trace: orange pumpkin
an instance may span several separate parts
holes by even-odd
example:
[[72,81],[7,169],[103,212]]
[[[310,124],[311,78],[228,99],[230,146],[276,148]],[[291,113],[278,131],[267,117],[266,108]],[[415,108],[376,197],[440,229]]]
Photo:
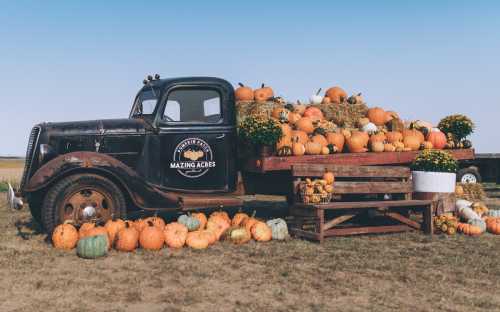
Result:
[[385,147],[383,142],[377,141],[370,143],[371,151],[377,153],[384,152]]
[[145,221],[146,223],[150,221],[157,227],[161,230],[163,230],[165,226],[165,222],[162,218],[157,216],[152,216],[154,217],[149,217],[145,219]]
[[311,141],[310,141],[305,144],[305,153],[308,155],[318,155],[321,153],[322,149],[323,146],[319,143]]
[[298,100],[297,104],[293,105],[294,111],[296,113],[302,116],[307,108],[307,105],[301,104]]
[[308,117],[303,117],[297,121],[295,125],[298,131],[299,130],[305,132],[306,134],[310,134],[314,132],[314,127],[312,119]]
[[437,149],[442,149],[446,146],[447,142],[447,140],[446,136],[443,132],[434,130],[430,132],[427,137],[427,141],[431,142],[434,148]]
[[260,221],[257,221],[251,228],[251,233],[253,238],[257,241],[262,242],[266,242],[271,240],[272,238],[272,231],[270,227],[265,223]]
[[231,224],[231,219],[226,211],[225,211],[219,210],[221,211],[216,211],[211,214],[209,218],[209,220],[213,218],[217,218],[219,217],[226,221],[229,224]]
[[70,250],[76,247],[79,237],[78,232],[74,226],[68,223],[59,224],[55,229],[52,234],[52,242],[55,248],[65,250]]
[[346,92],[341,88],[337,86],[329,88],[324,95],[329,98],[332,103],[339,104],[345,102],[348,96]]
[[416,151],[420,149],[420,145],[421,145],[420,139],[416,136],[406,136],[403,141],[403,145],[404,144],[406,148],[408,148],[413,151]]
[[292,143],[293,142],[298,142],[304,144],[309,140],[308,134],[306,132],[299,130],[293,130],[291,134]]
[[110,244],[113,244],[119,231],[125,228],[125,223],[122,219],[119,219],[115,220],[108,220],[105,224],[105,228],[108,234],[108,236]]
[[367,140],[365,136],[360,132],[354,132],[348,140],[347,138],[347,146],[349,150],[351,153],[355,153],[366,152]]
[[290,124],[294,125],[298,120],[301,120],[299,119],[303,117],[299,114],[294,112],[290,112],[288,115],[288,119]]
[[159,250],[163,247],[165,240],[165,236],[162,230],[155,226],[153,222],[148,221],[145,226],[142,230],[139,236],[139,244],[143,249],[150,250]]
[[251,232],[252,227],[258,222],[261,222],[253,216],[255,216],[255,210],[251,217],[247,218],[242,224],[246,229],[247,231]]
[[465,224],[462,228],[462,232],[467,235],[474,236],[480,235],[482,232],[480,227],[478,226],[473,225],[469,224]]
[[177,222],[173,222],[166,225],[163,231],[164,235],[164,239],[167,246],[171,248],[182,248],[187,240],[188,230],[186,226]]
[[331,103],[331,99],[327,96],[324,96],[322,102],[322,104],[329,104]]
[[213,232],[215,231],[207,230],[206,229],[204,230],[199,231],[200,233],[200,235],[204,236],[208,241],[209,245],[211,245],[217,242],[217,237],[216,233]]
[[201,231],[192,231],[194,232],[189,232],[186,239],[186,245],[194,249],[206,249],[209,245],[209,241],[206,235],[202,234]]
[[239,212],[235,214],[231,222],[231,225],[234,226],[239,226],[249,217],[246,213],[240,212]]
[[254,93],[253,89],[249,87],[242,84],[243,83],[238,83],[239,87],[235,90],[235,97],[236,101],[253,101],[254,99]]
[[402,133],[403,137],[404,138],[408,136],[416,136],[419,140],[419,144],[423,143],[425,140],[425,138],[422,132],[418,130],[414,129],[404,129]]
[[207,218],[205,214],[201,212],[197,212],[199,213],[192,213],[191,216],[199,220],[200,225],[198,229],[201,230],[205,228],[207,222]]
[[276,144],[276,150],[278,151],[282,148],[286,146],[291,147],[292,145],[292,137],[290,136],[283,136]]
[[147,226],[147,221],[146,223],[145,219],[140,218],[134,221],[134,226],[139,233]]
[[335,133],[329,132],[331,133],[327,133],[326,137],[328,144],[332,144],[337,147],[338,151],[342,151],[344,147],[345,142],[345,138],[343,134],[339,133]]
[[213,218],[209,218],[208,222],[207,223],[206,229],[213,232],[216,236],[216,239],[219,240],[220,238],[230,226],[231,223],[225,220],[224,218],[220,217],[215,217]]
[[267,86],[263,83],[262,82],[261,88],[265,93],[267,95],[267,99],[269,99],[273,97],[274,97],[274,92],[272,88],[268,86]]
[[328,141],[327,140],[323,135],[319,134],[312,136],[311,141],[314,142],[319,143],[322,147],[326,147],[328,145]]
[[125,252],[129,252],[133,251],[137,248],[139,239],[139,233],[134,226],[130,223],[125,222],[125,228],[119,231],[117,235],[115,246],[117,250]]
[[396,151],[396,147],[391,143],[388,143],[384,145],[384,152],[394,152]]
[[292,145],[292,154],[295,156],[303,156],[305,153],[305,148],[304,144],[298,142],[294,142]]
[[383,132],[379,132],[375,134],[374,134],[370,137],[369,142],[373,144],[373,143],[377,142],[384,143],[386,140],[387,139],[385,134]]
[[390,131],[392,132],[387,132],[385,135],[389,144],[390,143],[400,142],[403,140],[403,136],[401,132],[395,131]]
[[378,107],[373,107],[375,108],[370,108],[367,113],[367,116],[371,122],[378,126],[381,126],[385,124],[387,119],[386,114],[386,113],[382,108]]
[[87,234],[89,230],[95,228],[96,224],[93,222],[86,222],[81,225],[78,231],[80,239],[88,236]]
[[310,106],[306,108],[303,115],[304,117],[308,117],[313,121],[320,121],[324,119],[324,116],[322,111],[318,108],[313,106]]
[[500,218],[496,218],[490,217],[486,219],[487,229],[490,233],[497,235],[500,235]]

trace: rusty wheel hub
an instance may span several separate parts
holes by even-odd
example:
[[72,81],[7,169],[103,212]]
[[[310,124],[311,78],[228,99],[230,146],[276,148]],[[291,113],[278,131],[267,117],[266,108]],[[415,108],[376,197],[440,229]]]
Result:
[[115,207],[113,207],[113,203],[111,195],[97,189],[87,187],[79,190],[67,196],[64,200],[59,210],[60,212],[60,217],[62,221],[71,220],[78,224],[93,220],[106,220],[110,219]]

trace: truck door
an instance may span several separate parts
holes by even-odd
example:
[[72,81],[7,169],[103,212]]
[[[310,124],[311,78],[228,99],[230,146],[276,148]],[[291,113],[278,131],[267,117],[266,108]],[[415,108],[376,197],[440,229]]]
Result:
[[161,185],[167,189],[181,191],[196,191],[201,193],[224,192],[234,191],[236,183],[236,131],[234,113],[234,102],[232,96],[232,88],[228,91],[225,87],[218,84],[205,84],[203,85],[179,85],[168,88],[162,97],[161,112],[158,124],[161,153],[160,157],[162,170]]

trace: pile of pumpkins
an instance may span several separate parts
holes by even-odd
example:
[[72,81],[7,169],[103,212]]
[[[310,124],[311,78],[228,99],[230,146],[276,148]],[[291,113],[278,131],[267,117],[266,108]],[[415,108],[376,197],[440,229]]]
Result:
[[175,222],[167,223],[160,217],[154,216],[133,221],[117,219],[107,221],[103,226],[93,222],[83,223],[78,229],[70,222],[66,222],[57,226],[52,234],[52,243],[56,249],[71,250],[77,247],[77,253],[80,257],[93,259],[106,255],[111,248],[124,252],[133,252],[139,247],[145,250],[159,250],[166,246],[170,248],[177,249],[187,246],[193,249],[205,249],[221,240],[226,240],[238,245],[247,243],[253,239],[258,242],[266,242],[272,239],[281,240],[288,238],[288,231],[286,223],[283,219],[275,219],[265,222],[255,217],[255,212],[251,216],[240,211],[230,218],[226,211],[215,211],[208,218],[203,212],[181,215]]
[[496,235],[500,235],[500,210],[489,210],[483,202],[477,202],[473,203],[465,200],[457,200],[457,216],[450,214],[444,214],[434,218],[434,224],[437,233],[445,233],[449,235],[460,233],[471,236],[477,236],[482,234],[487,231]]
[[[321,89],[314,95],[310,96],[310,105],[306,105],[299,102],[295,104],[286,104],[283,99],[279,98],[281,104],[276,106],[271,113],[271,118],[278,120],[281,124],[283,136],[276,146],[277,156],[325,155],[343,152],[359,153],[368,152],[392,152],[415,151],[423,149],[435,149],[454,148],[453,140],[431,124],[420,120],[404,124],[397,113],[393,111],[386,111],[378,106],[368,109],[366,116],[357,121],[357,128],[341,128],[325,118],[321,109],[314,105],[320,104],[335,105],[343,103],[357,104],[365,102],[360,94],[350,96],[340,87],[336,86],[328,89],[324,96],[320,96]],[[248,101],[263,102],[276,100],[273,89],[263,84],[261,88],[254,90],[247,86],[241,85],[235,90],[236,101]]]

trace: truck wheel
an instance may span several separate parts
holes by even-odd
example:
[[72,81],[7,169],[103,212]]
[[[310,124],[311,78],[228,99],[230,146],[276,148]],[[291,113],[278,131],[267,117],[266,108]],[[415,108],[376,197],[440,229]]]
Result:
[[469,168],[464,168],[459,170],[457,174],[457,182],[464,183],[481,183],[481,176],[478,169],[474,167],[467,167]]
[[99,175],[91,174],[79,174],[64,178],[52,187],[49,190],[43,202],[42,213],[42,225],[47,232],[51,233],[57,225],[69,220],[73,221],[76,226],[88,221],[105,221],[113,217],[122,218],[126,215],[126,201],[124,196],[120,189],[110,180]]

